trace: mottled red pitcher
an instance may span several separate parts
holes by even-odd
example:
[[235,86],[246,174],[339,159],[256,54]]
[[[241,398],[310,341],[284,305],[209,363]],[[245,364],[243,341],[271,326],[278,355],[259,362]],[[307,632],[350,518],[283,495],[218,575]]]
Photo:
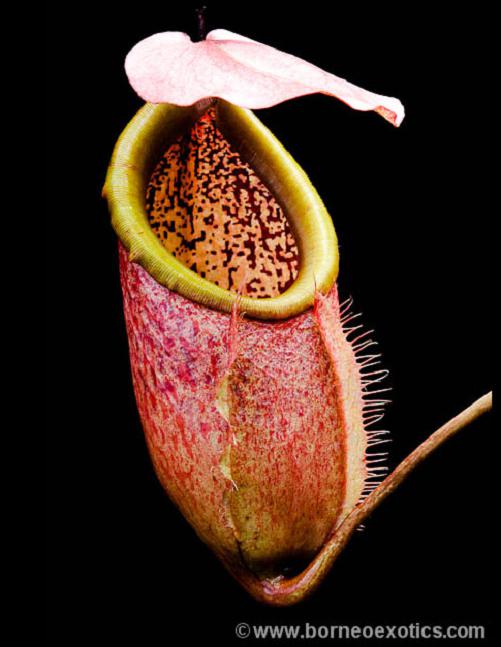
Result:
[[359,522],[425,453],[418,454],[380,490],[367,497],[384,469],[380,451],[368,456],[368,447],[384,442],[383,431],[368,431],[380,419],[385,401],[371,385],[385,376],[369,348],[372,342],[352,322],[347,306],[340,307],[337,288],[338,248],[333,222],[305,173],[248,107],[256,108],[313,91],[332,93],[359,110],[375,110],[398,126],[404,114],[399,101],[367,92],[295,58],[220,29],[200,44],[177,32],[149,38],[129,53],[127,70],[132,83],[149,101],[126,127],[115,148],[104,190],[119,241],[120,269],[133,380],[138,409],[155,469],[165,490],[197,532],[230,571],[258,599],[279,605],[296,603],[316,587]]

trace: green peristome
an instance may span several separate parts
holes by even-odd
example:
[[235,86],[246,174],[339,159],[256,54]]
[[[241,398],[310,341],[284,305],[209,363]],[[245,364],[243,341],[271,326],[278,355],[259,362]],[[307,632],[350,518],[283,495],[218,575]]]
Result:
[[[336,281],[339,260],[336,234],[330,217],[318,194],[304,172],[274,136],[250,111],[217,99],[217,116],[218,126],[228,140],[251,165],[282,207],[299,246],[300,264],[298,277],[286,291],[276,297],[258,298],[242,297],[241,308],[249,316],[260,319],[284,319],[300,313],[313,305],[315,289],[326,294]],[[125,129],[117,143],[108,171],[104,191],[110,209],[113,227],[130,255],[130,259],[144,267],[157,282],[196,302],[229,313],[237,295],[204,279],[184,265],[165,249],[150,227],[145,208],[145,195],[152,171],[163,152],[177,137],[188,129],[208,107],[209,103],[205,101],[190,107],[181,107],[165,104],[146,104]]]

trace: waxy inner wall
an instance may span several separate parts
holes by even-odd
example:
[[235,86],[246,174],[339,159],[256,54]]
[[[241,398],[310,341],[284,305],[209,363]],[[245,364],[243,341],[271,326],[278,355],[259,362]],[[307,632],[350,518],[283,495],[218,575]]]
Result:
[[230,145],[217,127],[214,108],[210,108],[185,135],[180,136],[164,153],[152,175],[147,192],[146,207],[151,226],[167,250],[187,266],[201,276],[225,289],[236,291],[245,287],[247,295],[255,298],[274,297],[285,291],[297,277],[299,265],[299,252],[287,219],[281,207],[253,170]]

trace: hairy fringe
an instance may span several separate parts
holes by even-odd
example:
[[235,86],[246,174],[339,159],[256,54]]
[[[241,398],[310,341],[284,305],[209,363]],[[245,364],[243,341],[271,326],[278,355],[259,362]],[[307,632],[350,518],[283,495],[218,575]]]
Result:
[[[364,487],[357,505],[361,503],[382,481],[388,471],[387,461],[388,457],[388,451],[379,451],[381,445],[390,443],[389,431],[384,429],[373,429],[383,419],[385,407],[392,401],[381,397],[381,394],[391,391],[391,387],[385,387],[384,382],[389,375],[389,371],[381,367],[381,353],[363,352],[379,344],[370,337],[375,330],[370,329],[365,330],[363,324],[352,325],[352,322],[362,316],[362,313],[352,313],[353,299],[351,296],[340,304],[341,323],[345,337],[352,347],[360,372],[364,404],[363,409],[364,428],[367,436],[367,447],[366,458],[367,476]],[[363,526],[358,529],[363,531]]]

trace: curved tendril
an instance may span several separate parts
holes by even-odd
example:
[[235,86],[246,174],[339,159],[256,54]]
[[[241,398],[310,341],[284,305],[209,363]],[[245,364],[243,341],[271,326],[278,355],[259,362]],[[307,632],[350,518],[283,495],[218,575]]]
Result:
[[312,593],[324,578],[356,529],[379,505],[384,499],[394,491],[416,467],[438,447],[448,439],[478,418],[492,409],[492,392],[488,392],[433,433],[401,462],[380,484],[367,498],[357,505],[325,544],[317,556],[303,572],[291,579],[259,580],[244,570],[235,572],[235,565],[227,565],[233,573],[246,589],[256,598],[268,604],[276,606],[286,606],[299,602]]

